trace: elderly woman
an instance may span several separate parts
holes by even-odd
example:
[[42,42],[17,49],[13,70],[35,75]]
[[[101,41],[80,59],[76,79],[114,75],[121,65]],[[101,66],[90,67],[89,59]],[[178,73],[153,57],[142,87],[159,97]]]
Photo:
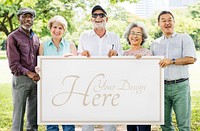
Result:
[[[147,49],[142,47],[142,46],[147,38],[147,32],[143,24],[143,23],[136,22],[132,22],[127,28],[124,35],[125,37],[125,38],[130,46],[130,49],[126,50],[123,55],[126,56],[134,56],[138,59],[142,57],[143,56],[148,56],[152,55],[150,51],[150,50]],[[127,125],[127,131],[150,131],[151,129],[151,125]]]
[[[49,56],[62,56],[77,55],[76,52],[76,48],[74,44],[69,42],[66,40],[62,38],[66,30],[67,26],[67,21],[61,16],[53,16],[48,22],[48,27],[50,31],[51,35],[51,39],[50,39],[40,46],[39,53],[40,55]],[[75,131],[75,126],[73,125],[62,125],[63,131]],[[47,125],[47,131],[59,131],[59,129],[58,125]]]

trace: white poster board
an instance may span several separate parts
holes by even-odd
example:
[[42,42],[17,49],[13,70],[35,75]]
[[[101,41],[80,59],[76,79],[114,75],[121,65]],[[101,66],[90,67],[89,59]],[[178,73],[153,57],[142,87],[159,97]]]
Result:
[[38,124],[164,124],[164,74],[163,69],[159,67],[159,61],[163,58],[154,56],[148,57],[143,57],[140,59],[136,59],[132,57],[127,57],[125,56],[108,58],[104,57],[94,57],[90,58],[82,57],[70,57],[66,58],[60,57],[54,57],[40,56],[38,59],[38,64],[41,69],[40,73],[41,79],[38,83]]

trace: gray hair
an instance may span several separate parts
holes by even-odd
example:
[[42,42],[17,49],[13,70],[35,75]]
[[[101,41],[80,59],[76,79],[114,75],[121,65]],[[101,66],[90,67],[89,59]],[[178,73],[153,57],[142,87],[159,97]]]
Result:
[[135,27],[137,27],[141,28],[142,32],[142,41],[141,45],[143,45],[143,44],[146,40],[148,36],[148,34],[144,24],[140,22],[132,22],[134,23],[130,23],[126,29],[125,34],[124,32],[124,36],[129,45],[130,45],[130,43],[129,38],[128,38],[130,34],[130,30]]
[[47,26],[49,30],[50,30],[54,22],[55,24],[55,22],[61,24],[66,32],[67,24],[67,22],[64,17],[57,15],[53,17],[48,21],[48,25]]

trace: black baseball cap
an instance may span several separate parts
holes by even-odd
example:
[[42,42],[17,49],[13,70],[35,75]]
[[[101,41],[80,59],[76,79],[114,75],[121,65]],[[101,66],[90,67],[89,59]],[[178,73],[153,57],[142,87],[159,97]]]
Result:
[[17,15],[18,17],[23,14],[30,14],[35,17],[36,17],[36,12],[33,10],[29,8],[22,8],[18,11]]
[[104,13],[105,14],[107,15],[106,11],[99,5],[95,5],[97,6],[94,6],[91,13],[93,14],[96,10],[102,10]]

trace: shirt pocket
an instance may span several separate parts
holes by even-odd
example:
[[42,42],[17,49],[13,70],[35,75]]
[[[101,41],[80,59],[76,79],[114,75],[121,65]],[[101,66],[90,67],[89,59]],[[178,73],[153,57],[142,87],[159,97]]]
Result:
[[173,58],[178,58],[182,57],[182,45],[177,43],[173,43],[173,47],[172,45],[170,51],[172,56],[170,57]]
[[22,54],[29,54],[30,52],[30,46],[26,44],[21,44],[19,47],[20,50]]

